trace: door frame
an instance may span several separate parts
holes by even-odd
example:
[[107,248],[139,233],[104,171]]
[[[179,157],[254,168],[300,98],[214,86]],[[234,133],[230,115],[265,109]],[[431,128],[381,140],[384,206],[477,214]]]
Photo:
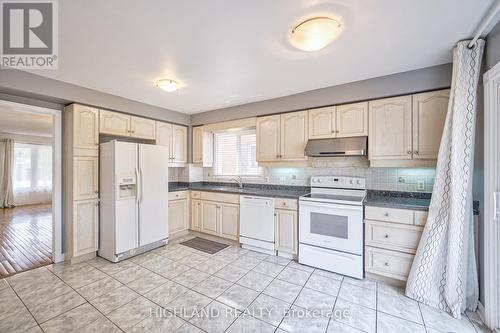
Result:
[[500,327],[500,289],[498,283],[500,276],[500,221],[495,221],[493,192],[500,191],[500,175],[498,169],[500,162],[500,135],[498,131],[500,124],[500,62],[483,75],[485,104],[484,107],[484,246],[484,285],[485,302],[484,307],[484,321],[487,326],[497,331]]
[[0,106],[5,106],[11,108],[18,108],[27,109],[31,112],[52,115],[53,121],[52,164],[53,168],[52,169],[52,261],[56,263],[64,261],[64,257],[62,244],[63,240],[62,235],[63,228],[62,227],[62,110],[53,109],[14,102],[4,100],[0,100]]

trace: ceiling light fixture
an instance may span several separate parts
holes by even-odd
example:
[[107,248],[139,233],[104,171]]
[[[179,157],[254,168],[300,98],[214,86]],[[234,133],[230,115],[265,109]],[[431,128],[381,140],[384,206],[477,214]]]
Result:
[[298,49],[309,52],[321,50],[333,42],[339,35],[341,31],[341,23],[333,18],[325,17],[314,17],[297,24],[292,30],[289,38],[292,45]]
[[172,92],[176,91],[180,89],[180,85],[177,81],[170,79],[160,79],[155,82],[155,84],[156,86],[163,90],[168,92]]

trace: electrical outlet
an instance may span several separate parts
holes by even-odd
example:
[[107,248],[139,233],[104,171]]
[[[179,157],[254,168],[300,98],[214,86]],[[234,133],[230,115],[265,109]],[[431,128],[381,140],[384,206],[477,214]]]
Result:
[[265,177],[264,181],[265,179],[265,183],[270,183],[270,177]]
[[295,180],[297,179],[297,176],[296,175],[292,175],[292,179]]
[[426,190],[425,189],[425,181],[423,180],[418,180],[417,183],[417,190],[422,191]]
[[398,183],[405,183],[406,181],[407,180],[403,177],[398,177]]

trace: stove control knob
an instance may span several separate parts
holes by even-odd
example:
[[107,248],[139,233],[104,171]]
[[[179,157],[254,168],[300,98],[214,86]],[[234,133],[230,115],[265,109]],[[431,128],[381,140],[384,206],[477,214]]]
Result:
[[359,185],[361,185],[361,181],[359,180],[358,179],[356,183]]
[[354,184],[354,180],[350,180],[350,184],[353,185]]
[[322,182],[322,179],[318,179],[317,182],[320,183]]
[[317,182],[317,181],[314,177],[312,180],[313,183]]

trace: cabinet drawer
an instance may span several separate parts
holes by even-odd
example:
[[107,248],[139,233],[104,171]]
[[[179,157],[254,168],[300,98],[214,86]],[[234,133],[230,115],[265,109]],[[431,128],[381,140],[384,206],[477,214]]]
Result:
[[190,191],[191,198],[196,199],[200,199],[201,197],[201,192],[199,191]]
[[365,219],[382,221],[399,223],[408,224],[413,224],[414,212],[411,210],[399,209],[379,207],[365,206]]
[[187,191],[176,191],[174,192],[169,192],[169,196],[168,194],[169,201],[172,200],[184,199],[187,198]]
[[297,200],[293,199],[277,198],[275,200],[275,208],[278,209],[297,210],[298,204],[297,205]]
[[223,193],[209,192],[201,192],[201,198],[202,200],[213,201],[231,203],[239,203],[239,195]]
[[388,250],[378,249],[366,246],[365,249],[365,270],[368,272],[404,281],[405,282],[410,271],[414,256],[409,254]]
[[426,211],[414,211],[414,221],[415,225],[424,226],[426,223],[428,215],[428,212]]
[[373,221],[367,220],[365,228],[365,241],[367,245],[370,245],[395,250],[410,253],[415,253],[422,233],[423,228],[421,227],[398,224]]

